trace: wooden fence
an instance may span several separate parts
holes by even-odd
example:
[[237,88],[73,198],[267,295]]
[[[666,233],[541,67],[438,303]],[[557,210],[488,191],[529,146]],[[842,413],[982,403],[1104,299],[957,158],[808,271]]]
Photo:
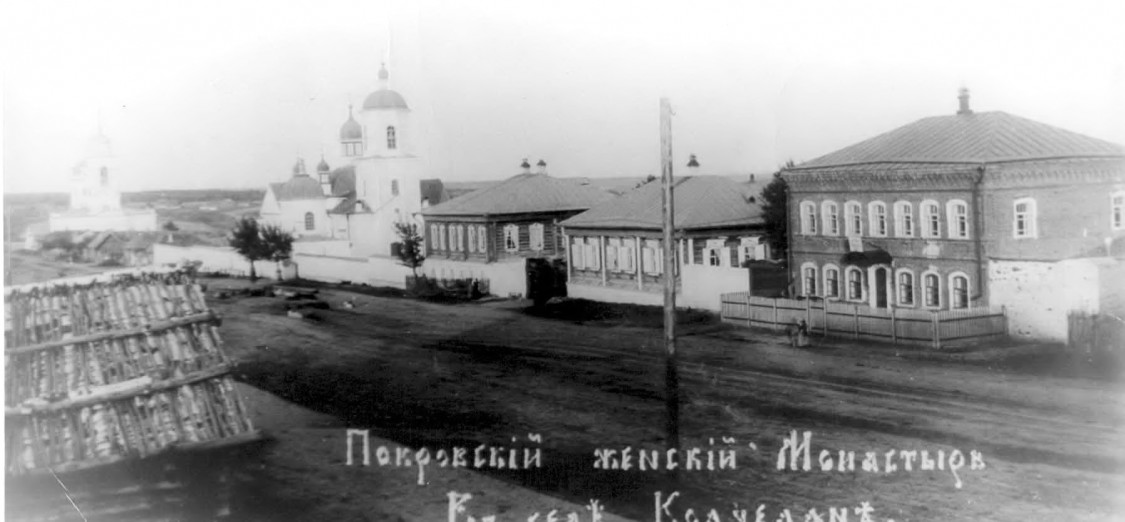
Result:
[[1068,316],[1068,347],[1081,353],[1104,355],[1110,355],[1119,358],[1125,356],[1125,319],[1112,314],[1092,314],[1084,312],[1070,312]]
[[897,344],[912,344],[929,346],[938,349],[945,347],[962,346],[1006,336],[1007,327],[1003,308],[973,308],[961,310],[932,311],[895,308],[880,309],[861,304],[843,303],[813,299],[802,300],[753,296],[745,292],[725,294],[721,296],[721,317],[724,322],[752,327],[765,327],[779,330],[804,320],[807,325],[809,334],[893,342]]

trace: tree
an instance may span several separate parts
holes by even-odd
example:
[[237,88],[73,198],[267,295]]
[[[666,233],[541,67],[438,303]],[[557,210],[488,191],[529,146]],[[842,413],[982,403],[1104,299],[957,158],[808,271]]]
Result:
[[290,233],[286,232],[276,225],[265,225],[260,228],[260,235],[266,255],[266,258],[276,263],[277,280],[280,281],[282,277],[281,262],[290,259],[292,251],[292,245],[294,238]]
[[785,258],[788,250],[788,239],[787,232],[788,226],[787,217],[788,184],[781,175],[782,171],[794,166],[794,162],[790,159],[778,172],[774,173],[773,178],[762,190],[760,194],[762,203],[762,207],[766,236],[771,250],[779,257]]
[[163,230],[173,232],[179,231],[179,227],[171,220],[167,220],[162,226]]
[[399,238],[400,247],[397,253],[400,260],[400,264],[410,268],[414,277],[417,278],[417,268],[421,267],[425,259],[423,251],[424,243],[424,239],[420,233],[418,225],[412,222],[399,222],[395,224],[395,231]]
[[252,282],[258,279],[253,262],[269,258],[269,253],[261,236],[258,222],[252,217],[242,217],[231,232],[229,243],[238,253],[248,260],[250,267],[250,278]]

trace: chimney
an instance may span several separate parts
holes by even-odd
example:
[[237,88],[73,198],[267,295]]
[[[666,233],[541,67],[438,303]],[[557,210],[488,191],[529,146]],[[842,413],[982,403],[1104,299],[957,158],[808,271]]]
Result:
[[537,174],[547,175],[546,174],[546,169],[547,163],[543,160],[541,158],[537,164]]
[[527,159],[525,158],[524,158],[520,166],[523,174],[530,174],[530,165]]
[[970,107],[970,97],[969,90],[963,86],[959,91],[958,99],[959,101],[959,109],[957,113],[959,115],[970,115],[973,113]]
[[697,172],[699,165],[695,154],[690,154],[689,161],[686,166],[691,169],[690,173],[691,171],[694,175]]

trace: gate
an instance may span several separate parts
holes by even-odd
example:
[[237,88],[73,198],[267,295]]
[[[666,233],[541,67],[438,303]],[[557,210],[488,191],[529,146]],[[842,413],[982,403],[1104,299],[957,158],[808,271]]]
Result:
[[533,300],[536,306],[540,306],[546,303],[551,297],[563,297],[567,296],[566,283],[566,266],[564,260],[550,260],[542,258],[530,258],[526,260],[527,297]]

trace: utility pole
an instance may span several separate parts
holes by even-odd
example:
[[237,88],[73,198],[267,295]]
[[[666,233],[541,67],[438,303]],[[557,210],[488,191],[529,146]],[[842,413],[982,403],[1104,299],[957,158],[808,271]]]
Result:
[[674,210],[671,121],[672,111],[668,98],[660,98],[660,148],[662,172],[663,249],[664,313],[665,374],[666,384],[666,444],[668,449],[679,448],[679,389],[675,342],[675,269],[676,263],[674,242]]

